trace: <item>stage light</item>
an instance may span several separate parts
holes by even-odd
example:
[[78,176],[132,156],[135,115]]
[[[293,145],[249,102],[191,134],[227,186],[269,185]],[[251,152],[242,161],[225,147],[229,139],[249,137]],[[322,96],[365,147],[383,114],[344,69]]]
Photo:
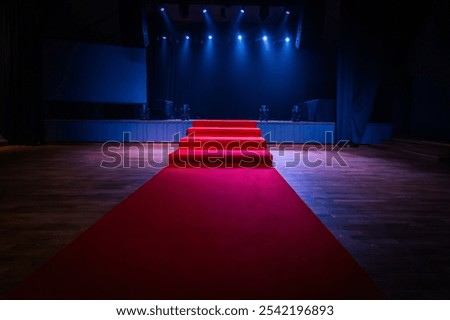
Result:
[[165,10],[164,6],[163,8],[162,6],[160,9],[161,12],[164,12]]
[[239,34],[237,38],[240,42],[243,38],[241,34]]
[[203,9],[202,11],[204,14],[207,13],[207,9]]
[[240,10],[240,11],[242,14],[245,13],[244,6],[242,6]]
[[288,37],[286,37],[285,40],[285,42],[288,42],[286,43],[290,42],[290,38]]
[[165,40],[168,38],[166,36],[162,36],[162,39]]
[[285,13],[287,14],[285,15],[290,15],[291,12],[288,10],[287,9]]
[[212,35],[208,35],[208,39],[211,40],[213,39],[213,36]]
[[268,39],[268,38],[265,34],[262,39],[264,39],[262,40],[266,42]]
[[188,36],[187,34],[185,37],[186,40],[189,40],[190,38],[189,34]]

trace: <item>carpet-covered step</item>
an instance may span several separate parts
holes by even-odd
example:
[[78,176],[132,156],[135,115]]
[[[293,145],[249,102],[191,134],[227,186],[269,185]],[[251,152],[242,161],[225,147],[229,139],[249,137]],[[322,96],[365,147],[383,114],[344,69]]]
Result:
[[181,139],[179,144],[180,148],[186,148],[209,149],[223,149],[227,150],[236,149],[246,150],[253,149],[266,149],[266,140],[261,137],[228,137],[196,136],[188,136]]
[[273,167],[272,157],[271,153],[267,150],[205,150],[185,148],[180,148],[169,155],[169,167],[182,168],[266,168]]
[[187,135],[203,136],[222,137],[261,137],[261,129],[257,128],[237,127],[190,127],[187,131]]
[[246,120],[194,120],[193,122],[193,126],[196,127],[240,127],[255,128],[257,127],[257,123],[256,121]]

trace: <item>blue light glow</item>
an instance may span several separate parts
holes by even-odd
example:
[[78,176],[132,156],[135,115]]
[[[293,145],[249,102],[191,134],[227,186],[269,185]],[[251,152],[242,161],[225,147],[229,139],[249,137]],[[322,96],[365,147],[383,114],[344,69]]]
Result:
[[190,38],[189,34],[188,36],[187,34],[185,37],[186,40],[189,40]]
[[203,13],[207,13],[207,9],[203,9],[202,11]]
[[163,8],[162,6],[160,9],[161,12],[164,12],[165,10],[164,6]]
[[168,38],[166,36],[162,36],[162,39],[165,40]]
[[[327,63],[328,53],[312,52],[295,48],[297,19],[298,12],[291,9],[291,14],[287,16],[285,7],[281,7],[279,11],[280,17],[275,21],[253,25],[259,8],[253,6],[245,7],[245,13],[241,14],[241,5],[229,10],[230,14],[227,21],[217,20],[221,6],[207,7],[207,13],[203,15],[201,4],[191,8],[191,13],[197,24],[192,25],[175,20],[171,21],[177,28],[170,29],[163,19],[173,8],[176,12],[177,7],[169,7],[158,17],[161,21],[158,30],[159,43],[152,47],[152,66],[151,76],[159,81],[152,92],[155,97],[174,97],[178,103],[189,102],[196,117],[227,118],[233,119],[254,117],[258,106],[265,104],[271,106],[271,113],[278,119],[291,119],[291,105],[298,101],[305,101],[310,95],[325,94],[333,95],[335,91],[334,70],[334,63]],[[167,36],[167,40],[162,39],[162,35]],[[191,34],[193,38],[186,40]]]
[[245,13],[245,10],[243,9],[240,10],[241,13]]
[[290,11],[288,10],[287,9],[285,13],[287,14],[285,15],[290,15]]

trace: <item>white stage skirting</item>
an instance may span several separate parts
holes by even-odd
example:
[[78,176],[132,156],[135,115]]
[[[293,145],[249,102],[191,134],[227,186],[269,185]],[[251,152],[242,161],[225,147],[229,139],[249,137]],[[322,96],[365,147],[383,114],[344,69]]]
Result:
[[[179,138],[185,136],[187,129],[192,125],[192,121],[171,120],[55,120],[46,120],[45,127],[46,143],[75,142],[137,141],[142,142],[177,142]],[[270,121],[257,123],[269,143],[291,142],[296,143],[335,143],[334,135],[335,127],[335,122],[303,122],[281,121]],[[392,124],[378,123],[376,124],[369,124],[362,142],[364,144],[375,144],[392,138]]]

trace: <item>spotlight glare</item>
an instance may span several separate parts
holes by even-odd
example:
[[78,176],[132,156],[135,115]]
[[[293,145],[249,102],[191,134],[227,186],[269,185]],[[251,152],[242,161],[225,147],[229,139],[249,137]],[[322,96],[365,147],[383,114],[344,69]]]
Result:
[[240,42],[243,38],[241,34],[239,34],[237,38],[238,38],[238,39]]
[[168,38],[166,36],[162,36],[162,39],[165,40]]
[[288,10],[287,9],[285,13],[287,14],[285,15],[290,15],[291,12]]
[[207,9],[203,9],[202,11],[203,13],[207,13]]
[[244,11],[246,10],[242,9],[240,11],[242,14],[246,12]]
[[212,38],[212,35],[209,35],[208,38],[210,40],[212,40],[213,36]]
[[165,10],[164,6],[163,8],[162,6],[160,9],[161,12],[164,12]]
[[267,41],[268,39],[268,38],[265,34],[262,39],[264,40],[262,41]]
[[187,40],[191,39],[190,38],[189,34],[188,36],[187,34],[185,38],[187,39],[185,40]]
[[290,42],[290,38],[288,37],[286,37],[285,40],[285,42],[288,42],[286,43]]

